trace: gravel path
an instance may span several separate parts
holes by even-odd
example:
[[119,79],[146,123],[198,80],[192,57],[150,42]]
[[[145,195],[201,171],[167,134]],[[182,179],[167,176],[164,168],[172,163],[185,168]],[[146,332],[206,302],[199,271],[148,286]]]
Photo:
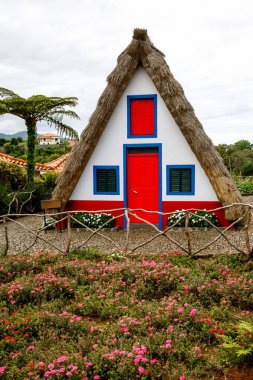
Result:
[[[68,234],[66,230],[61,233],[57,233],[56,231],[40,232],[36,242],[32,247],[30,247],[34,241],[36,232],[42,227],[43,221],[43,215],[38,216],[34,216],[21,217],[13,221],[7,223],[9,240],[9,254],[16,254],[29,248],[29,252],[37,252],[43,250],[57,251],[56,247],[62,251],[66,251],[68,240]],[[96,247],[99,251],[108,252],[118,252],[119,250],[113,243],[105,238],[106,237],[114,241],[123,249],[126,243],[126,231],[118,230],[103,230],[101,232],[105,237],[95,235],[84,245],[88,247]],[[137,249],[135,253],[164,253],[177,250],[182,250],[162,235],[151,242]],[[217,236],[219,236],[218,232],[213,229],[205,231],[191,231],[191,240],[194,250],[201,248],[211,241]],[[144,230],[134,229],[130,231],[129,249],[131,249],[148,240],[157,233],[153,230]],[[236,252],[236,249],[230,246],[224,238],[219,238],[215,244],[200,252],[204,254],[215,253],[222,253],[226,254]],[[242,250],[246,251],[245,235],[243,230],[235,231],[229,231],[225,234],[233,244]],[[91,233],[82,229],[72,231],[71,245],[71,249],[78,247],[89,237]],[[181,228],[175,231],[169,232],[169,236],[183,246],[187,248],[187,241],[185,233]],[[5,241],[4,226],[0,223],[0,250],[4,248]],[[248,196],[244,198],[244,203],[248,203],[253,205],[253,196]],[[253,246],[253,223],[250,229],[250,234],[251,246]],[[27,227],[33,231],[33,234],[24,228]]]

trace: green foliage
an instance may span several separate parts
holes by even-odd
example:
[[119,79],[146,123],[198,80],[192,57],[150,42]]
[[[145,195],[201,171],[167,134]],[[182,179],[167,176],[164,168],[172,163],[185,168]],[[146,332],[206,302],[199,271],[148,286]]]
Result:
[[3,139],[4,141],[5,142],[1,145],[4,147],[4,152],[14,157],[19,157],[25,154],[26,150],[26,142],[22,140],[23,139],[19,137],[17,138],[13,138],[10,140]]
[[6,187],[9,190],[16,190],[23,189],[26,185],[26,173],[24,169],[20,166],[11,163],[7,163],[3,161],[0,161],[0,181],[1,185]]
[[[0,161],[0,180],[4,183],[0,187],[0,215],[7,214],[10,210],[10,213],[19,213],[22,206],[22,213],[39,212],[40,210],[40,201],[46,199],[50,199],[56,183],[56,180],[59,174],[51,172],[46,172],[44,176],[40,178],[35,178],[34,186],[32,190],[33,192],[31,200],[29,200],[31,191],[26,188],[26,174],[23,168],[13,164],[7,164]],[[12,204],[9,210],[9,206],[12,201]]]
[[216,147],[229,171],[236,175],[240,175],[244,176],[253,175],[253,145],[247,140],[241,140],[229,145],[225,144],[221,144]]
[[234,146],[236,150],[241,150],[241,151],[245,150],[249,150],[252,149],[253,146],[252,145],[248,140],[241,140],[236,142],[235,141]]
[[[189,227],[211,227],[211,226],[208,222],[208,221],[212,223],[213,225],[217,226],[219,225],[218,220],[216,214],[208,212],[209,211],[203,210],[198,210],[200,211],[195,211],[189,214]],[[185,210],[176,210],[176,211],[172,213],[168,219],[168,226],[172,226],[177,222],[176,227],[184,227],[186,219],[185,218],[186,214]]]
[[235,181],[236,181],[236,185],[237,187],[240,191],[242,195],[249,195],[253,194],[253,177],[243,178],[237,177]]
[[114,227],[114,220],[110,220],[112,219],[112,215],[111,214],[101,213],[102,214],[96,213],[92,213],[78,212],[73,214],[73,216],[77,221],[76,221],[72,219],[71,222],[73,227],[77,227],[78,228],[83,227],[78,221],[85,225],[86,226],[90,228],[100,228],[103,224],[105,228],[110,228]]
[[0,215],[3,215],[8,213],[8,206],[10,202],[9,192],[5,186],[0,185]]
[[[72,149],[68,144],[68,142],[63,142],[62,144],[42,146],[35,145],[35,157],[34,159],[36,163],[46,163],[54,160],[58,158]],[[13,157],[22,159],[27,160],[27,150],[25,141],[21,141],[14,145],[11,144],[11,142],[4,139],[5,143],[4,144],[4,152],[9,155],[13,156]],[[14,140],[22,139],[19,138]]]
[[33,194],[33,206],[35,211],[40,211],[40,201],[42,200],[46,200],[51,198],[53,190],[54,190],[59,173],[50,172],[46,172],[42,178],[35,178],[35,182],[34,185],[33,190],[35,190]]
[[4,138],[0,138],[0,147],[4,146],[5,142],[6,144],[6,139]]
[[235,336],[225,335],[222,336],[222,340],[223,342],[221,346],[221,350],[225,356],[225,360],[232,360],[236,363],[252,363],[253,357],[253,324],[242,320],[237,325],[235,329]]
[[38,163],[46,163],[58,158],[64,154],[70,151],[71,148],[70,148],[66,142],[62,144],[50,146],[49,145],[45,146],[36,146],[35,153],[35,161]]
[[28,185],[31,189],[34,182],[35,145],[36,143],[36,128],[37,122],[46,121],[49,126],[54,126],[56,130],[68,136],[78,138],[77,132],[69,126],[63,123],[63,117],[65,116],[78,119],[79,117],[74,111],[65,109],[65,107],[75,107],[77,104],[77,98],[73,97],[64,98],[56,97],[49,97],[42,95],[38,95],[32,96],[26,99],[21,97],[10,90],[4,88],[0,88],[0,112],[0,116],[8,113],[24,119],[26,124],[28,137],[27,144],[28,151],[27,154],[27,175]]
[[30,192],[28,191],[22,190],[18,190],[10,192],[8,191],[6,187],[2,186],[0,186],[0,215],[11,213],[9,214],[16,214],[21,212],[22,211],[24,213],[28,212],[29,213],[34,211],[33,204],[32,206],[32,201],[33,200],[29,201],[30,196]]

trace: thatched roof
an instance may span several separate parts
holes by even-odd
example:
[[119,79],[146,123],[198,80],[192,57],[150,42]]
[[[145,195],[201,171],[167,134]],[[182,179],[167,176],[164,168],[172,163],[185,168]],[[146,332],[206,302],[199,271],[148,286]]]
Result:
[[[234,183],[220,156],[216,150],[212,142],[205,133],[201,124],[195,115],[193,108],[186,98],[183,90],[180,84],[175,80],[164,58],[164,54],[155,47],[150,40],[145,29],[135,29],[133,35],[132,43],[119,55],[116,66],[107,79],[107,86],[98,101],[96,109],[92,115],[87,126],[82,133],[79,141],[74,147],[65,165],[64,170],[58,179],[57,185],[53,195],[53,199],[61,199],[64,206],[69,199],[92,153],[124,91],[132,78],[139,64],[143,65],[149,76],[188,143],[201,165],[209,179],[216,193],[219,200],[223,206],[234,203],[241,202],[241,196]],[[241,209],[235,206],[232,210],[228,211],[226,215],[228,219],[235,220],[241,213]]]

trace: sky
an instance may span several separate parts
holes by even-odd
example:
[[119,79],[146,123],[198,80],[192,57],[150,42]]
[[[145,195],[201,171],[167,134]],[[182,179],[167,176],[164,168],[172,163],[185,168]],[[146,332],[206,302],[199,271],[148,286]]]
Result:
[[[80,100],[75,110],[80,116],[80,120],[66,119],[65,121],[80,133],[87,126],[89,118],[95,109],[98,99],[106,85],[106,78],[116,65],[117,57],[131,41],[133,29],[137,27],[146,29],[154,45],[165,54],[165,58],[173,74],[182,86],[206,132],[215,144],[225,143],[230,144],[242,139],[253,141],[253,0],[247,0],[96,0],[0,0],[0,87],[8,88],[23,97],[39,94],[64,97],[75,96]],[[0,116],[0,132],[11,134],[26,129],[23,120],[13,116]],[[40,123],[37,128],[39,133],[54,132],[47,124]]]

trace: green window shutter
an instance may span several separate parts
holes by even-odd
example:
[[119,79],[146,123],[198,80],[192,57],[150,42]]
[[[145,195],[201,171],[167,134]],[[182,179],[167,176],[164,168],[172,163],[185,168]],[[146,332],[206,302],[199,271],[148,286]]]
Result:
[[170,192],[180,192],[180,169],[170,169]]
[[187,193],[191,192],[192,187],[191,180],[192,171],[191,168],[171,168],[170,171],[170,187],[169,192]]
[[185,169],[181,169],[181,192],[191,192],[191,169],[189,168],[183,168]]
[[97,169],[96,176],[96,191],[99,192],[117,192],[116,169]]

